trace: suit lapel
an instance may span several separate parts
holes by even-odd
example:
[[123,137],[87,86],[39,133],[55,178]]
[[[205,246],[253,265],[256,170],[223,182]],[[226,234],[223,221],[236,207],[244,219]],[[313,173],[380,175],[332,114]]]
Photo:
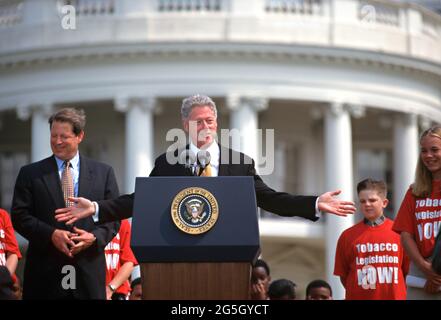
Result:
[[92,189],[93,179],[93,172],[90,166],[89,165],[89,161],[85,158],[80,155],[80,169],[79,180],[78,197],[82,197],[89,198]]
[[47,187],[50,195],[52,198],[57,208],[61,208],[65,207],[65,204],[63,195],[61,185],[57,164],[54,156],[48,158],[42,162],[43,180]]
[[180,168],[179,169],[180,172],[177,173],[177,176],[193,176],[193,173],[191,168],[187,168],[184,166],[179,164]]

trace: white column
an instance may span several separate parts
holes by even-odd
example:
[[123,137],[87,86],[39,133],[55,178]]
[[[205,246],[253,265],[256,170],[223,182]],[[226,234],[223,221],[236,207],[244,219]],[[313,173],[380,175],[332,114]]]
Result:
[[394,215],[398,212],[400,206],[406,192],[410,185],[414,181],[415,171],[419,153],[418,132],[417,116],[413,114],[401,114],[395,116],[394,123],[394,143],[393,160],[394,166],[393,175],[394,195],[393,193],[394,203]]
[[227,103],[228,107],[231,111],[230,120],[230,129],[238,129],[240,133],[240,139],[232,139],[232,149],[243,152],[244,153],[255,160],[256,164],[256,169],[257,171],[259,157],[258,128],[258,112],[266,109],[268,105],[268,101],[266,98],[258,97],[243,97],[231,95],[227,97]]
[[126,176],[125,192],[129,193],[134,192],[136,177],[147,177],[153,168],[153,154],[154,142],[153,137],[154,133],[153,118],[153,111],[155,107],[156,101],[153,97],[133,97],[129,98],[117,98],[115,102],[115,109],[126,113]]
[[35,162],[43,159],[53,154],[50,145],[50,130],[48,120],[50,116],[53,111],[52,104],[48,103],[35,106],[31,106],[25,105],[17,107],[17,115],[19,119],[25,121],[31,119],[31,162]]
[[[353,191],[352,146],[351,120],[349,112],[340,104],[335,103],[331,105],[325,114],[325,128],[324,132],[325,148],[326,182],[326,187],[327,191],[331,191],[339,189],[343,191],[339,196],[340,199],[349,200],[353,200]],[[338,239],[342,231],[353,225],[353,216],[342,217],[331,214],[326,214],[326,267],[327,279],[333,289],[333,295],[335,299],[344,299],[344,289],[340,282],[339,278],[333,275],[335,256],[335,252]]]

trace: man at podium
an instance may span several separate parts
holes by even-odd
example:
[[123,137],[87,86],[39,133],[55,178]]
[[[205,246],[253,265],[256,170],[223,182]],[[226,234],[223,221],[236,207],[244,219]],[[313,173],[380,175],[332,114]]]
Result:
[[[356,209],[353,202],[340,200],[336,197],[341,191],[330,191],[318,196],[300,196],[276,191],[267,186],[256,172],[254,161],[244,154],[219,145],[215,138],[217,130],[217,111],[215,103],[210,97],[202,95],[193,95],[183,100],[181,111],[183,127],[190,137],[190,142],[186,149],[186,155],[191,155],[183,161],[173,163],[170,159],[182,158],[178,150],[163,154],[156,159],[155,164],[150,176],[250,176],[254,177],[257,205],[267,211],[283,216],[298,216],[314,221],[318,219],[320,212],[326,212],[341,216],[354,213]],[[98,223],[125,219],[132,216],[134,197],[134,193],[127,195],[123,195],[116,199],[92,202],[84,198],[71,198],[77,206],[56,210],[56,219],[71,224],[77,220],[90,216]]]

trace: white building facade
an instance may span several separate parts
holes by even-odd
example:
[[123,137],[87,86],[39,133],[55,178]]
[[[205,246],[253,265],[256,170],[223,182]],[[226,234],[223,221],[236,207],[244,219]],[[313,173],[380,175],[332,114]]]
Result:
[[[179,110],[182,98],[197,93],[210,95],[219,107],[219,128],[237,128],[246,133],[246,143],[236,146],[257,159],[265,151],[255,133],[257,129],[274,129],[274,172],[262,178],[273,188],[298,194],[320,194],[329,190],[342,189],[341,198],[356,200],[355,185],[361,179],[369,177],[387,180],[392,201],[388,214],[393,217],[413,177],[418,154],[418,136],[421,130],[441,121],[441,16],[418,5],[381,0],[152,0],[148,1],[130,0],[3,0],[0,6],[0,205],[9,209],[16,174],[21,165],[50,156],[48,115],[58,108],[68,106],[84,108],[88,118],[86,137],[81,146],[81,152],[114,166],[122,192],[133,192],[135,176],[147,176],[152,168],[154,159],[167,149],[166,133],[170,128],[181,128]],[[273,278],[288,278],[297,283],[300,290],[311,280],[323,277],[332,284],[335,298],[343,298],[344,291],[336,277],[332,276],[336,242],[341,232],[358,221],[359,215],[346,218],[327,216],[314,223],[296,218],[282,219],[263,212],[260,224],[263,258],[269,262]]]

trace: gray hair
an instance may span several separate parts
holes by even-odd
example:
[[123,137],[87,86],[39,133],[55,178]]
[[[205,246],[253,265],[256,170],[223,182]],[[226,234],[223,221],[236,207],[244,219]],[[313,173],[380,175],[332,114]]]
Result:
[[216,106],[214,102],[210,97],[203,95],[196,94],[188,97],[183,100],[181,108],[181,113],[182,119],[187,119],[189,116],[193,108],[199,106],[208,106],[214,113],[214,115],[217,119],[217,110]]

